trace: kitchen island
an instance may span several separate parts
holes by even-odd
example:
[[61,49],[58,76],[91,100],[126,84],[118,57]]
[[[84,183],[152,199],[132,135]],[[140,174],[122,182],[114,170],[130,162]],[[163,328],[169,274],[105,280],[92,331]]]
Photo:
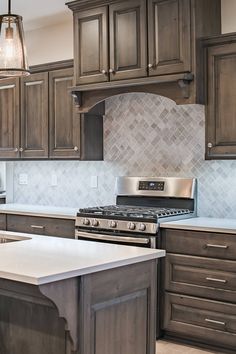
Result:
[[6,232],[1,232],[0,239],[5,242],[0,244],[0,354],[107,354],[155,354],[156,294],[157,259],[165,256],[165,251],[66,239]]

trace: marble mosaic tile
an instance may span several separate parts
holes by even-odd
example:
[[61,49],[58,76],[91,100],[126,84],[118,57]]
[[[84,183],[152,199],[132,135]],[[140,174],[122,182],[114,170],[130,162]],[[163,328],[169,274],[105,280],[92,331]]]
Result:
[[[114,189],[115,177],[124,175],[137,176],[193,176],[198,178],[198,214],[202,216],[225,217],[236,218],[236,161],[204,161],[204,140],[205,120],[204,106],[198,105],[190,105],[178,106],[172,101],[164,97],[147,94],[127,94],[107,99],[106,104],[106,115],[104,119],[105,152],[104,161],[100,162],[56,161],[14,162],[14,202],[21,203],[78,207],[115,203]],[[18,184],[19,173],[27,173],[29,182],[27,186]],[[98,188],[93,190],[90,186],[90,176],[98,176]],[[52,174],[56,174],[58,178],[58,186],[54,187],[50,185]]]

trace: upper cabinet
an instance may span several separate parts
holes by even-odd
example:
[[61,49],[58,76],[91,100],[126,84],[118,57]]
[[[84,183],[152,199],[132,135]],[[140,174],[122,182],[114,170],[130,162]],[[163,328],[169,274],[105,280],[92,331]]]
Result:
[[206,159],[236,159],[236,107],[235,103],[236,81],[236,34],[229,34],[209,39],[203,40],[204,55],[205,63],[205,83],[206,105]]
[[187,72],[191,72],[191,21],[191,8],[189,0],[148,0],[148,23],[149,65],[149,75],[153,76]]
[[74,79],[73,61],[67,61],[36,66],[32,68],[30,76],[20,78],[0,79],[0,160],[15,159],[68,159],[99,160],[103,160],[103,125],[104,103],[97,105],[92,112],[81,115],[75,112],[75,108],[70,90]]
[[109,59],[110,65],[109,72],[111,81],[116,80],[129,79],[147,76],[147,47],[146,24],[146,0],[131,0],[129,1],[120,1],[109,6],[109,44],[110,52]]
[[202,78],[200,73],[198,39],[205,36],[221,34],[221,0],[215,0],[87,0],[75,0],[66,4],[74,12],[74,42],[75,64],[75,79],[74,94],[77,98],[76,102],[80,112],[88,111],[98,102],[112,95],[130,92],[148,92],[166,96],[181,104],[188,103],[203,103],[202,86]]
[[16,158],[19,156],[20,134],[19,135],[20,123],[20,114],[19,110],[20,100],[20,82],[18,78],[12,78],[8,79],[1,79],[0,82],[0,157],[3,156],[7,158]]
[[79,12],[75,14],[74,20],[75,30],[75,36],[74,40],[75,46],[75,54],[76,80],[77,84],[84,84],[108,81],[108,8],[106,6],[97,8]]

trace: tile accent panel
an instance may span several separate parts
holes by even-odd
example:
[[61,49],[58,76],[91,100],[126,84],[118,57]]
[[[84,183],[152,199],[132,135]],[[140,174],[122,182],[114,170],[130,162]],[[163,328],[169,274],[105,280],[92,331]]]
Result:
[[[177,176],[190,177],[194,176],[198,178],[198,215],[204,216],[236,218],[236,161],[204,161],[204,145],[205,115],[204,106],[198,105],[190,105],[178,106],[172,101],[166,98],[149,94],[134,94],[122,95],[110,98],[106,102],[106,115],[104,119],[105,131],[105,157],[103,162],[56,161],[14,162],[14,202],[19,203],[48,205],[78,207],[109,204],[115,202],[114,189],[115,177],[124,175],[131,176]],[[28,173],[28,185],[18,185],[19,173]],[[90,176],[98,176],[98,189],[90,188]],[[55,188],[51,186],[52,173],[58,176],[58,184]]]

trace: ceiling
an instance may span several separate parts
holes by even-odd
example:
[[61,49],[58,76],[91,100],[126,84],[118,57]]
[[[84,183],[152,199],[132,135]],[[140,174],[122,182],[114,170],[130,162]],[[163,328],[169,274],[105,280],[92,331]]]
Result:
[[[66,0],[12,0],[12,13],[20,15],[23,17],[24,28],[26,31],[59,23],[72,19],[72,13],[65,4]],[[0,14],[7,13],[8,0],[0,0]]]

